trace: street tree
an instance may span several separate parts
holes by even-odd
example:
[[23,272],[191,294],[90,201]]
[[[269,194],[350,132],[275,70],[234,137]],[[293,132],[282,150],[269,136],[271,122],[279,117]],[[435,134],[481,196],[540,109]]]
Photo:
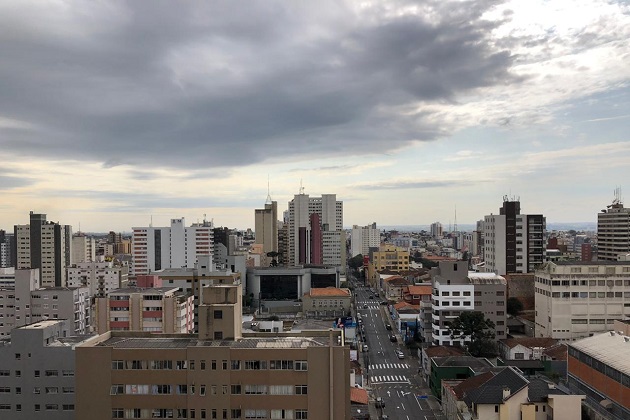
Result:
[[495,326],[493,322],[485,317],[482,312],[474,311],[466,311],[452,321],[449,327],[451,339],[464,341],[466,350],[474,357],[487,356],[495,356],[497,353],[496,345],[494,341],[495,335]]
[[506,304],[506,312],[510,315],[515,316],[517,316],[521,313],[523,309],[523,305],[521,301],[517,298],[513,297],[511,297],[507,299]]

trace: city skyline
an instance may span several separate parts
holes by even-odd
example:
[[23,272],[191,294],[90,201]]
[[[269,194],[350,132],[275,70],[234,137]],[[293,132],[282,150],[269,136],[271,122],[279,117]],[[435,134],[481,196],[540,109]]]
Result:
[[543,214],[549,222],[596,222],[598,212],[612,202],[616,186],[627,191],[630,166],[629,118],[630,5],[620,1],[586,0],[582,2],[503,1],[455,2],[323,2],[299,4],[289,2],[186,4],[155,2],[49,3],[9,1],[0,5],[0,55],[0,157],[4,164],[0,176],[0,230],[27,223],[29,211],[47,214],[49,219],[89,232],[130,231],[132,226],[168,226],[171,219],[185,217],[190,224],[206,217],[220,226],[254,229],[254,209],[263,207],[268,193],[278,204],[278,218],[301,187],[310,195],[335,194],[344,204],[344,225],[419,225],[453,221],[456,206],[458,224],[472,224],[499,209],[504,195],[520,197],[523,213]]

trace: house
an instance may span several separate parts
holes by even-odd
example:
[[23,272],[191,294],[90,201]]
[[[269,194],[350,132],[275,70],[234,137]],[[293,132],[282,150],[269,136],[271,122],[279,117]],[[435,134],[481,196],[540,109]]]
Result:
[[521,338],[510,338],[497,341],[499,353],[504,360],[540,360],[545,349],[550,348],[557,344],[558,340],[552,338],[542,337],[525,337]]
[[327,287],[325,288],[312,288],[309,292],[304,294],[302,299],[304,312],[309,315],[324,315],[341,316],[350,312],[351,295],[350,290],[333,287]]
[[418,328],[418,322],[420,311],[419,305],[412,305],[406,302],[399,302],[390,307],[392,317],[397,325],[397,329],[400,333],[405,343],[414,339],[414,336]]
[[436,357],[461,356],[465,355],[465,351],[462,347],[446,346],[433,346],[427,347],[421,349],[419,357],[421,361],[421,372],[426,383],[428,383],[431,372],[431,358]]
[[388,300],[399,301],[403,300],[404,291],[406,290],[410,283],[401,276],[392,276],[382,280],[383,288],[385,295]]

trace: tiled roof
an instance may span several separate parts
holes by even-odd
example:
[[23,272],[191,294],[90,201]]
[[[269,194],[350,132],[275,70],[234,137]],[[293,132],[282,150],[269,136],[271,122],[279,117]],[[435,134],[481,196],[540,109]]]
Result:
[[432,287],[429,285],[419,285],[417,286],[408,286],[408,290],[409,294],[416,295],[431,295],[432,293]]
[[355,403],[367,405],[369,401],[368,396],[367,390],[363,389],[364,388],[351,387],[350,390],[350,402]]
[[333,287],[329,287],[325,288],[312,288],[308,294],[312,297],[350,297],[349,292],[345,290]]
[[500,404],[504,401],[503,396],[503,390],[507,387],[510,391],[510,396],[515,394],[526,386],[528,382],[524,377],[511,368],[507,367],[494,375],[481,385],[465,393],[464,400],[469,407],[472,403],[479,404]]
[[548,395],[554,395],[563,394],[565,393],[558,389],[554,385],[545,381],[541,379],[532,379],[528,386],[528,398],[530,402],[546,402]]
[[494,374],[492,371],[488,371],[479,375],[471,377],[462,381],[463,382],[452,388],[459,400],[461,400],[466,393],[471,390],[477,388],[494,376]]
[[499,340],[511,349],[519,345],[529,348],[539,347],[548,348],[553,346],[557,344],[558,340],[552,338],[546,337],[525,337],[521,338],[516,338]]
[[428,357],[440,357],[460,355],[466,354],[463,348],[452,346],[432,346],[423,350]]
[[419,305],[413,305],[403,301],[402,301],[400,302],[399,302],[394,305],[394,309],[399,312],[404,311],[418,311],[419,313]]
[[567,359],[567,347],[565,343],[561,343],[546,349],[543,352],[544,355],[553,360],[566,361]]

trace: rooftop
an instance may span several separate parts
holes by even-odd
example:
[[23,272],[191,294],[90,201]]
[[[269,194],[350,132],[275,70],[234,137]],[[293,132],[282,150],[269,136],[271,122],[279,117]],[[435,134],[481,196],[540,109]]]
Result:
[[513,348],[519,345],[529,348],[541,347],[542,348],[549,348],[557,344],[558,340],[552,338],[544,337],[525,337],[521,338],[517,338],[503,339],[499,341],[511,348]]
[[431,295],[432,293],[432,286],[430,285],[416,285],[414,286],[408,286],[408,290],[409,294],[416,295]]
[[437,357],[452,356],[461,355],[465,354],[465,350],[463,348],[452,346],[431,346],[423,350],[428,357]]
[[311,288],[310,292],[305,294],[313,297],[349,297],[350,294],[348,290],[332,287],[328,287],[326,288]]
[[368,394],[366,390],[362,388],[351,387],[350,390],[350,399],[352,403],[367,405],[369,401],[368,396]]
[[630,337],[611,331],[582,339],[574,342],[568,343],[568,346],[572,347],[625,374],[630,376]]
[[152,288],[132,287],[128,287],[116,289],[110,292],[109,295],[118,294],[131,294],[135,293],[144,294],[165,294],[169,292],[178,292],[180,288],[171,286],[172,287],[156,287]]

